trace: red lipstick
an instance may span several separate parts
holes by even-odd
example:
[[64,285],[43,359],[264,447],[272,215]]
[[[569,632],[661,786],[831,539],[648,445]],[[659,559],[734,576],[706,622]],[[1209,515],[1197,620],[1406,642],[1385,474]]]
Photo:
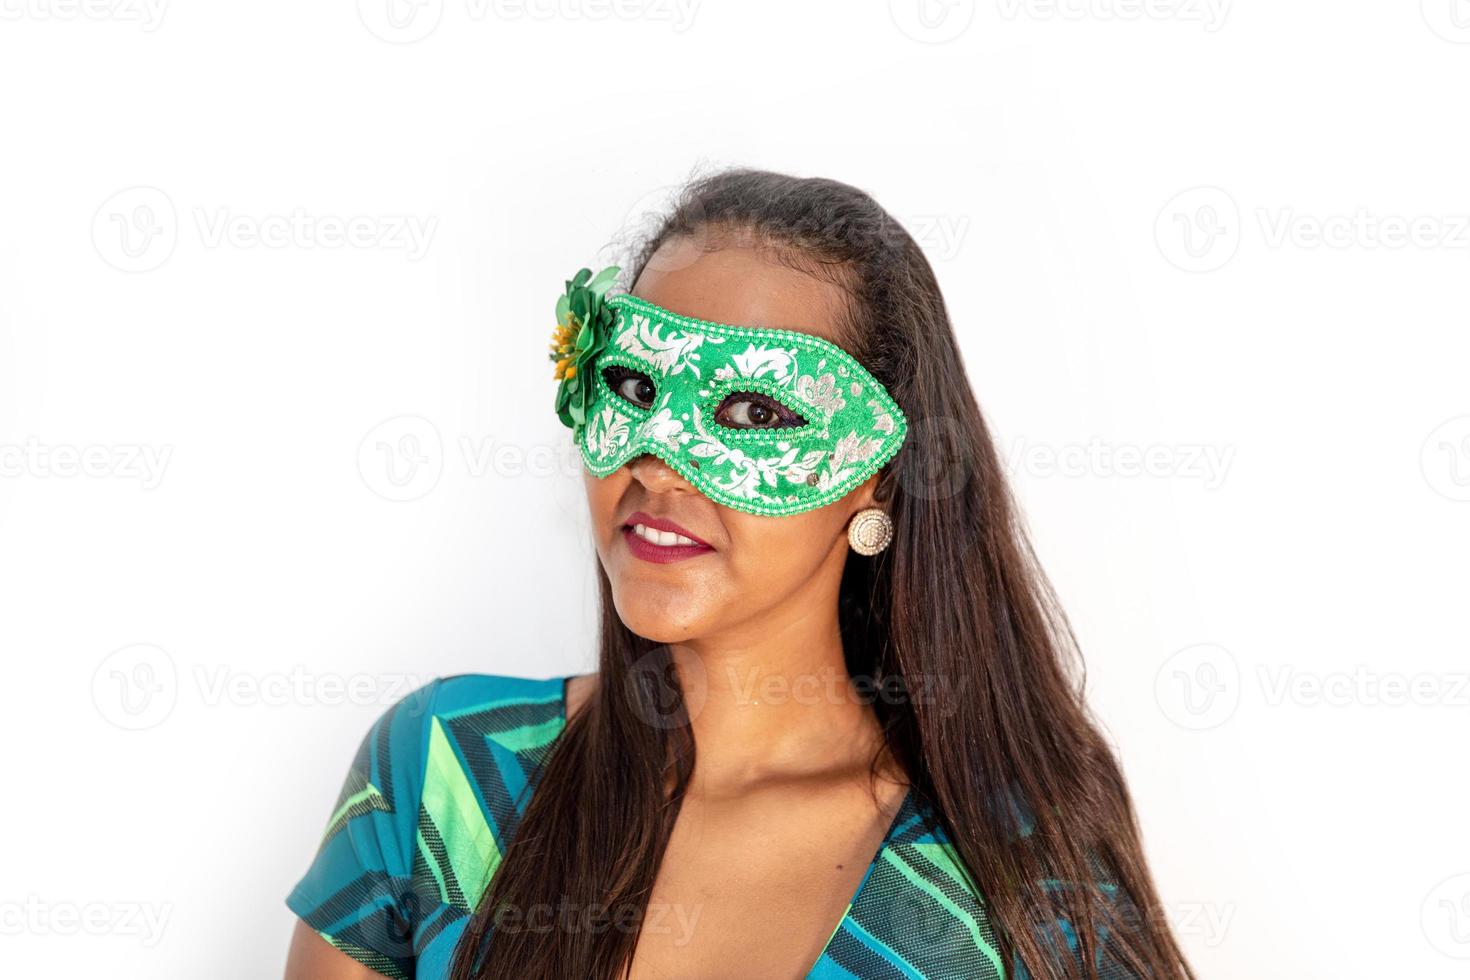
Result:
[[[714,550],[709,544],[671,520],[653,516],[641,511],[635,511],[625,519],[622,532],[630,552],[637,558],[656,563],[670,563],[708,553]],[[652,531],[664,532],[681,535],[694,543],[659,544],[640,536],[635,529],[638,524]]]

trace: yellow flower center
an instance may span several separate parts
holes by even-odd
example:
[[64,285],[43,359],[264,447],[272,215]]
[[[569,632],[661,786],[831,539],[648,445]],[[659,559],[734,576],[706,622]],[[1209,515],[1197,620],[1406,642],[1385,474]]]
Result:
[[554,379],[559,380],[574,378],[576,374],[576,368],[573,362],[577,353],[576,340],[581,328],[581,324],[574,314],[568,314],[568,325],[557,324],[553,329],[550,358],[555,361]]

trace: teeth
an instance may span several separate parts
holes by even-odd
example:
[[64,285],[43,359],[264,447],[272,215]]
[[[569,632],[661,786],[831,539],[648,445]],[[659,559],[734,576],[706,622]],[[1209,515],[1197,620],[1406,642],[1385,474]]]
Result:
[[662,546],[687,545],[694,545],[698,543],[687,537],[673,532],[656,530],[639,523],[635,525],[633,529],[635,534],[651,543]]

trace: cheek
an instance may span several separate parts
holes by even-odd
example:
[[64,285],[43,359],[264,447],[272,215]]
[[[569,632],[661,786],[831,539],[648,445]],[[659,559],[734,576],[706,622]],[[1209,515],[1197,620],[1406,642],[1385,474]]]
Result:
[[739,513],[726,521],[733,541],[729,556],[732,574],[745,594],[770,592],[774,594],[789,592],[814,575],[830,557],[837,532],[836,518],[828,513],[829,507],[777,518]]
[[608,476],[600,478],[583,469],[583,480],[593,532],[599,546],[605,541],[612,526],[616,520],[618,503],[623,498],[629,478],[626,468],[621,468]]

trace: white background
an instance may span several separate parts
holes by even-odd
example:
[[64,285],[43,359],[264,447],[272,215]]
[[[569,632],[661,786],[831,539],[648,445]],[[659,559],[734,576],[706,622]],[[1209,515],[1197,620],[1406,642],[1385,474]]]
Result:
[[554,299],[575,269],[619,260],[628,229],[698,165],[747,164],[844,180],[870,191],[922,240],[943,285],[976,390],[1006,454],[1029,521],[1087,653],[1092,702],[1123,755],[1168,913],[1203,978],[1453,978],[1470,969],[1465,557],[1470,540],[1470,195],[1466,191],[1470,8],[1463,0],[1231,4],[1214,0],[945,0],[845,3],[428,0],[390,20],[387,3],[0,0],[0,626],[5,794],[0,814],[0,952],[10,976],[261,978],[279,974],[292,918],[282,899],[307,864],[359,737],[389,702],[434,675],[470,671],[546,676],[590,669],[594,578],[579,471],[555,416],[547,351]]

